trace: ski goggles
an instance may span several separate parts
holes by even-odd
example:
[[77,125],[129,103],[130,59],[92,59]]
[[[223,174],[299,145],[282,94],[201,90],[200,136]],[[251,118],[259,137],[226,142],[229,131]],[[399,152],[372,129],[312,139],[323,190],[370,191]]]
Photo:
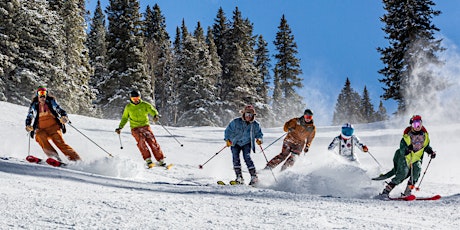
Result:
[[246,117],[253,117],[254,115],[254,114],[247,112],[244,114]]
[[414,120],[412,123],[412,127],[415,128],[420,128],[422,125],[422,121],[420,120]]
[[131,98],[130,97],[131,101],[135,102],[139,102],[140,100],[140,96],[136,97],[132,97]]
[[40,90],[40,88],[37,92],[37,96],[42,97],[46,97],[47,93],[47,91],[45,90]]
[[311,115],[304,115],[304,118],[310,120],[314,119],[313,118],[313,116]]

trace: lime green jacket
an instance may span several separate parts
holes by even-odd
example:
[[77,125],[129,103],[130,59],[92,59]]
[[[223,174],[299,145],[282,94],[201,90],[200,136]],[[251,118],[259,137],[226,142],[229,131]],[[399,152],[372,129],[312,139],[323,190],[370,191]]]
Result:
[[[426,148],[431,148],[429,145],[430,141],[429,136],[427,132],[424,133],[425,137],[423,147],[419,150],[415,152],[412,152],[408,154],[405,156],[407,164],[410,165],[422,159],[423,158],[423,154]],[[402,142],[404,142],[405,146],[402,147],[404,148],[399,148],[404,150],[402,151],[406,151],[407,145],[408,147],[411,143],[411,139],[409,135],[408,134],[404,134],[403,137]]]
[[121,121],[120,120],[119,128],[122,129],[129,120],[130,124],[130,128],[132,129],[140,127],[148,126],[150,125],[148,116],[149,114],[153,117],[157,116],[158,115],[158,111],[149,103],[141,100],[139,104],[130,103],[125,106]]

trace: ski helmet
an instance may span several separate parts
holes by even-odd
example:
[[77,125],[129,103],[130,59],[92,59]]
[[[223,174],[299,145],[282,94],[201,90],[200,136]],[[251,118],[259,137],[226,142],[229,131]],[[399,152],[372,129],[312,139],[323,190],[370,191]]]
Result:
[[44,86],[40,86],[37,88],[36,95],[37,96],[47,96],[47,88]]
[[130,97],[140,97],[141,95],[139,91],[137,90],[132,90],[130,94]]
[[415,121],[417,120],[422,121],[422,117],[419,115],[413,115],[410,119],[409,124],[411,124]]
[[313,113],[311,109],[307,109],[304,111],[304,115],[308,115],[313,116]]
[[341,134],[342,138],[347,139],[351,138],[352,134],[353,136],[354,130],[353,126],[350,123],[346,123],[342,126],[342,130]]

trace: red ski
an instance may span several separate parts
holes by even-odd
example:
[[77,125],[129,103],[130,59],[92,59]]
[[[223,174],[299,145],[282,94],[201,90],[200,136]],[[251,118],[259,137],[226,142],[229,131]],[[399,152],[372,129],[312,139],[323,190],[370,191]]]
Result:
[[438,195],[435,195],[431,197],[416,197],[415,201],[416,200],[437,200],[441,199],[441,195],[437,194]]
[[[65,166],[66,164],[57,160],[52,158],[48,158],[45,162],[50,165],[56,167]],[[44,161],[40,158],[30,155],[26,157],[26,159],[27,161],[33,163],[42,164]]]
[[389,197],[389,200],[397,200],[408,201],[412,201],[417,199],[415,195],[409,195],[409,196],[393,197]]

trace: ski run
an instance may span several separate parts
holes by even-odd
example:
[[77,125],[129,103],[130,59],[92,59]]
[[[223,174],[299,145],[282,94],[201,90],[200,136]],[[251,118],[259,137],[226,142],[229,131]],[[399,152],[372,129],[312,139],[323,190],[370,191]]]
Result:
[[[24,120],[28,108],[0,101],[4,116],[0,117],[1,132],[0,157],[0,229],[457,229],[460,224],[460,168],[456,166],[460,160],[460,155],[454,153],[457,135],[460,130],[460,123],[425,123],[430,132],[431,144],[438,154],[431,164],[418,191],[413,191],[415,198],[426,198],[439,194],[443,198],[427,201],[388,201],[374,199],[384,188],[384,181],[370,180],[391,168],[394,150],[398,147],[401,133],[408,120],[382,124],[355,125],[356,134],[369,145],[369,150],[381,164],[381,169],[371,157],[362,152],[358,153],[360,165],[351,164],[327,149],[327,144],[341,131],[339,126],[320,126],[309,152],[300,156],[294,167],[282,172],[277,167],[272,171],[258,170],[259,182],[256,186],[221,186],[215,182],[221,180],[227,183],[235,179],[230,150],[225,149],[206,164],[202,165],[226,144],[223,140],[223,128],[207,127],[168,127],[169,131],[181,142],[182,147],[161,127],[151,126],[166,156],[166,163],[175,165],[170,170],[160,167],[147,169],[128,129],[121,132],[122,150],[117,134],[113,132],[119,121],[115,120],[104,120],[69,114],[72,124],[114,156],[112,158],[69,126],[64,137],[67,143],[76,149],[83,161],[75,163],[62,159],[67,165],[63,167],[32,163],[24,159],[29,155],[46,159],[37,143],[31,139],[29,151],[28,137],[24,129]],[[263,129],[265,147],[283,134],[281,127]],[[266,158],[271,158],[280,152],[282,140],[265,149]],[[252,156],[257,169],[265,167],[266,161],[263,153],[256,151]],[[390,197],[396,197],[404,191],[405,182],[390,192]],[[247,184],[251,178],[243,162],[243,175]],[[427,161],[421,168],[425,170]]]

